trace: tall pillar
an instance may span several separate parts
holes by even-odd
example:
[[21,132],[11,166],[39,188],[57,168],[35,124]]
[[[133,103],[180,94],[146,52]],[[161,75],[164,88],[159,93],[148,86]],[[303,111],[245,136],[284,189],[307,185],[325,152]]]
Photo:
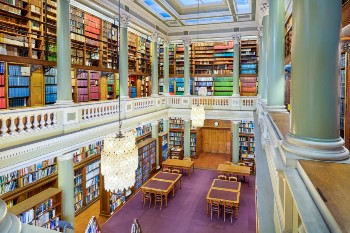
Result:
[[235,35],[234,37],[233,35],[234,49],[234,54],[233,73],[233,92],[232,96],[237,97],[241,96],[240,95],[239,90],[239,83],[240,75],[239,77],[240,69],[239,65],[240,49],[240,35]]
[[165,96],[169,96],[169,41],[165,40],[163,43],[164,52],[163,59],[163,95]]
[[184,46],[184,94],[185,96],[189,96],[190,94],[190,62],[189,53],[189,49],[191,42],[189,38],[183,40]]
[[57,100],[56,104],[69,104],[73,102],[72,99],[71,73],[71,54],[70,47],[71,49],[70,30],[70,2],[66,0],[60,0],[56,3],[58,4],[57,11],[57,71],[58,75],[57,84]]
[[74,210],[74,176],[73,163],[72,154],[65,154],[67,155],[59,156],[58,159],[58,188],[62,189],[62,212],[63,214],[62,219],[69,222],[73,225],[74,225],[74,219],[75,215]]
[[158,77],[158,55],[157,51],[158,43],[158,39],[159,37],[157,32],[153,32],[152,36],[151,37],[151,50],[152,54],[151,55],[152,59],[151,63],[152,69],[152,97],[157,97],[159,92]]
[[119,45],[120,43],[119,52],[119,69],[120,89],[120,98],[129,98],[128,91],[128,44],[127,29],[129,22],[129,18],[126,16],[122,16],[120,28],[120,38]]
[[285,58],[284,43],[285,45],[284,36],[285,2],[281,0],[269,0],[269,28],[268,35],[269,33],[268,48],[268,54],[267,67],[268,71],[267,102],[268,108],[273,109],[284,109],[284,74]]
[[156,168],[159,169],[159,146],[158,142],[159,144],[158,137],[158,122],[153,122],[151,123],[152,129],[152,138],[155,138],[156,140]]
[[239,129],[240,121],[232,121],[232,163],[237,164],[239,161]]
[[190,151],[190,121],[189,119],[185,119],[184,122],[184,157],[188,157],[189,158],[191,154]]
[[267,101],[267,90],[269,81],[268,80],[268,73],[267,69],[268,59],[268,47],[267,49],[268,39],[269,17],[270,16],[266,15],[263,18],[263,32],[262,51],[263,55],[262,56],[262,93],[261,97],[262,101],[266,103]]
[[[293,75],[291,85],[291,124],[290,131],[282,145],[285,150],[304,157],[321,160],[341,160],[349,157],[349,151],[343,146],[344,142],[340,137],[339,130],[339,100],[340,92],[339,85],[340,81],[339,62],[339,47],[341,23],[341,1],[313,0],[306,0],[302,1],[294,1],[293,6],[293,25],[299,25],[295,29],[297,30],[292,37],[293,42],[292,51]],[[317,8],[309,7],[311,6],[317,6]]]
[[260,98],[261,100],[262,94],[262,90],[263,86],[262,79],[262,62],[263,58],[262,51],[262,39],[263,41],[262,35],[262,31],[261,33],[262,27],[259,27],[258,32],[259,33],[258,36],[259,45],[258,56],[258,89],[258,95]]

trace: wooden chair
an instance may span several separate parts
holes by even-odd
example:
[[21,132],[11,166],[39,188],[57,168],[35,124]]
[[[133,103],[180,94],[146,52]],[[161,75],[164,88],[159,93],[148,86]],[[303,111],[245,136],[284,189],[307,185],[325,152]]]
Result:
[[163,172],[169,172],[170,174],[171,170],[168,168],[163,168]]
[[231,219],[231,224],[232,222],[234,211],[234,206],[232,202],[224,202],[223,207],[224,205],[224,222],[226,218],[226,214],[231,214],[230,221]]
[[217,212],[217,217],[219,220],[220,216],[220,202],[218,201],[212,201],[214,200],[210,201],[210,206],[211,218],[211,220],[213,216],[213,212]]
[[180,174],[180,170],[176,169],[172,169],[171,173],[172,172],[173,173]]
[[149,207],[150,209],[151,205],[153,199],[153,195],[150,191],[142,190],[142,198],[143,206],[145,206],[146,201],[149,201]]
[[223,180],[227,180],[227,176],[223,175],[219,175],[218,178],[219,179]]
[[236,164],[239,166],[246,166],[246,164],[241,162],[241,163]]
[[173,156],[170,158],[175,159],[180,159],[180,157],[178,156]]
[[230,181],[237,181],[238,180],[237,177],[234,177],[232,176],[227,179]]
[[235,165],[233,163],[229,161],[225,161],[224,164],[231,165]]
[[164,194],[163,196],[162,192],[154,192],[154,196],[155,200],[154,209],[156,209],[157,203],[160,203],[160,211],[162,208],[163,202],[165,199]]

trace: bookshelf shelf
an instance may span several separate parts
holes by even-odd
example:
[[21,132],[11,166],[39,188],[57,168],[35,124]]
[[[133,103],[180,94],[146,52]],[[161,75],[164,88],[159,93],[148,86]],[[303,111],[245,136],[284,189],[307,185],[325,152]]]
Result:
[[163,132],[158,134],[159,152],[159,166],[161,166],[163,161],[165,161],[169,156],[168,138],[168,134],[167,132]]

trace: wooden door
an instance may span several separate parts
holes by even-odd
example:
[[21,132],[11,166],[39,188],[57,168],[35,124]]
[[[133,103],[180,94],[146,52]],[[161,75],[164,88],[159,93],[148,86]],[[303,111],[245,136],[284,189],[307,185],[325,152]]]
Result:
[[34,72],[33,73],[30,78],[30,106],[34,107],[35,106],[44,106],[45,102],[44,101],[44,79],[43,70],[38,70]]
[[202,146],[202,151],[205,153],[215,153],[230,154],[231,152],[231,134],[229,129],[221,129],[207,128],[203,128],[202,131],[202,138],[203,136],[202,142],[203,148]]

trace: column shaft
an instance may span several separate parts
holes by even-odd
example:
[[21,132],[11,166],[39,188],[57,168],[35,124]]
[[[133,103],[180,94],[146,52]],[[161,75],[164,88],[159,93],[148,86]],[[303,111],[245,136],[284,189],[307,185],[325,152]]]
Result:
[[190,120],[184,120],[184,157],[190,157]]
[[64,0],[60,0],[56,3],[58,4],[57,11],[57,70],[58,74],[57,85],[57,103],[71,103],[72,101],[71,71],[71,54],[70,47],[71,49],[70,30],[70,6],[69,1]]
[[184,95],[190,95],[190,67],[189,50],[189,44],[185,43],[184,48],[185,49],[184,54]]
[[[291,152],[308,158],[324,160],[341,160],[349,157],[349,151],[343,147],[344,141],[340,138],[339,127],[339,98],[340,94],[339,49],[341,22],[341,1],[313,0],[307,0],[303,1],[294,1],[293,6],[293,25],[298,25],[292,39],[293,41],[292,52],[293,74],[291,84],[291,125],[289,134],[282,144],[284,149]],[[310,6],[317,6],[316,8]]]
[[240,72],[239,65],[240,47],[239,40],[233,40],[235,41],[234,46],[234,54],[233,71],[233,96],[238,96],[240,95],[239,90],[239,78],[240,80],[239,74]]
[[236,164],[239,162],[239,123],[238,121],[236,122],[232,122],[232,161],[235,165]]
[[122,26],[121,28],[120,26],[120,35],[119,62],[119,68],[120,88],[120,98],[124,98],[128,97],[128,57],[127,28]]
[[268,77],[268,83],[267,102],[268,106],[280,107],[281,109],[284,105],[284,72],[285,60],[284,43],[285,45],[284,36],[284,28],[285,2],[281,0],[271,0],[269,4],[269,32],[268,30],[269,37],[268,46],[269,56],[267,61]]
[[165,46],[164,47],[163,64],[163,95],[169,95],[169,45]]
[[152,126],[152,138],[155,138],[156,140],[156,167],[158,170],[159,166],[159,148],[158,133],[158,122],[156,122],[151,124]]
[[269,20],[269,16],[267,15],[263,17],[263,35],[262,50],[263,54],[262,59],[262,97],[261,97],[266,103],[267,99],[267,90],[269,81],[268,80],[267,64],[268,56],[268,50],[267,46],[268,42],[268,36]]
[[151,42],[152,48],[152,96],[158,96],[159,91],[158,78],[158,63],[157,42]]
[[63,214],[62,219],[69,222],[73,225],[74,225],[74,219],[75,215],[74,210],[74,176],[73,163],[72,156],[70,155],[65,155],[61,157],[58,157],[58,187],[63,190],[62,191],[62,212]]

